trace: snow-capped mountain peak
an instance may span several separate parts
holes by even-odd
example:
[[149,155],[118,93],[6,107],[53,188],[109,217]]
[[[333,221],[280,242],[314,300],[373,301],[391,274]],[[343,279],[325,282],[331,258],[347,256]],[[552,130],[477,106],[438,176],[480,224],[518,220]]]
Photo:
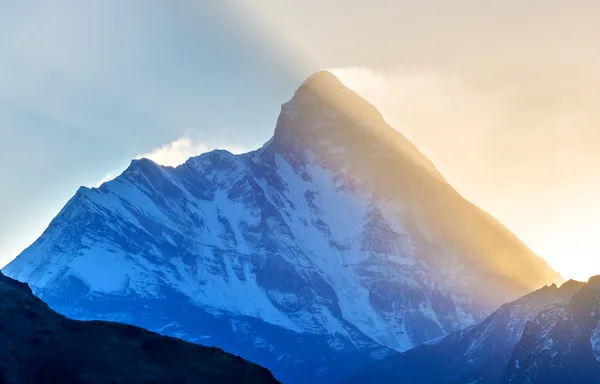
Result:
[[383,117],[377,109],[353,91],[344,86],[340,80],[330,72],[325,70],[321,70],[309,76],[299,88],[295,92],[290,102],[286,103],[284,107],[296,107],[302,110],[302,112],[314,112],[317,108],[329,113],[342,114],[349,118],[353,118],[362,120],[371,124],[379,120],[383,120]]
[[476,323],[501,304],[561,278],[504,227],[457,194],[413,144],[386,123],[376,109],[326,71],[312,75],[282,107],[273,138],[260,149],[240,156],[218,150],[192,158],[179,167],[164,167],[146,159],[135,160],[122,175],[96,189],[81,188],[49,226],[43,235],[4,270],[7,275],[26,282],[54,308],[72,317],[121,320],[189,340],[216,345],[272,369],[276,376],[289,383],[318,379],[329,383],[351,369],[397,350],[401,351]]

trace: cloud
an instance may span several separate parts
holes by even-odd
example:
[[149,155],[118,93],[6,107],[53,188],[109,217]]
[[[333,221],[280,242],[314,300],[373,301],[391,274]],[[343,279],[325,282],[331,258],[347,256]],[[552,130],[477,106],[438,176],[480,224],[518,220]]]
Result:
[[109,172],[110,173],[106,173],[104,177],[97,182],[96,183],[93,187],[98,188],[105,183],[112,180],[116,177],[114,174]]
[[[212,145],[208,143],[194,140],[188,137],[184,136],[170,143],[161,146],[141,155],[135,157],[136,159],[147,158],[161,165],[175,167],[184,163],[190,158],[210,151],[214,149],[225,149],[232,153],[237,154],[248,152],[248,149],[236,146],[228,146]],[[110,181],[117,177],[120,172],[116,171],[112,172],[107,172],[101,179],[94,183],[94,187],[98,188],[105,183]]]
[[187,137],[183,137],[179,139],[155,149],[149,152],[139,156],[135,159],[145,158],[149,159],[159,164],[167,166],[177,166],[183,164],[191,157],[197,156],[201,154],[217,148],[225,149],[236,154],[247,152],[245,148],[225,146],[226,147],[212,146],[203,142],[195,142],[191,139]]

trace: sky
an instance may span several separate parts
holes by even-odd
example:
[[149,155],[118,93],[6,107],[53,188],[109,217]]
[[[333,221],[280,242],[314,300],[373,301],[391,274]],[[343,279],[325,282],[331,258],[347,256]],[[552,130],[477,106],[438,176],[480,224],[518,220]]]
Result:
[[590,1],[444,0],[399,1],[383,0],[271,0],[91,1],[59,0],[50,2],[0,1],[0,161],[0,264],[5,264],[36,239],[80,185],[94,186],[119,174],[133,158],[148,156],[164,164],[178,164],[188,157],[217,147],[239,152],[257,148],[271,136],[280,108],[306,76],[318,69],[331,69],[341,80],[377,106],[391,124],[413,141],[435,164],[460,193],[502,221],[565,277],[583,279],[600,272],[600,180],[597,176],[600,159],[600,95],[600,42],[599,3]]

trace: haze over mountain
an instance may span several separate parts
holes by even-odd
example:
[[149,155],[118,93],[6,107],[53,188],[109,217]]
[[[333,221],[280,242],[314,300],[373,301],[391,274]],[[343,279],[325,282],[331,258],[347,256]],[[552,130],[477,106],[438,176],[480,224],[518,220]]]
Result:
[[116,383],[145,384],[200,384],[237,383],[272,384],[278,383],[269,371],[217,349],[203,347],[172,338],[161,336],[136,327],[108,322],[80,322],[71,320],[53,311],[33,294],[27,285],[0,274],[0,382],[4,384],[101,384]]
[[462,198],[442,177],[431,162],[385,120],[373,106],[341,84],[330,72],[320,71],[309,77],[282,108],[272,139],[256,151],[238,155],[216,150],[191,159],[177,168],[163,167],[147,159],[135,160],[123,174],[97,188],[80,188],[41,237],[3,270],[7,275],[29,283],[37,294],[59,312],[78,319],[106,319],[122,321],[203,344],[214,345],[265,366],[286,383],[331,382],[369,362],[478,323],[498,307],[544,285],[562,281],[561,277],[494,218]]

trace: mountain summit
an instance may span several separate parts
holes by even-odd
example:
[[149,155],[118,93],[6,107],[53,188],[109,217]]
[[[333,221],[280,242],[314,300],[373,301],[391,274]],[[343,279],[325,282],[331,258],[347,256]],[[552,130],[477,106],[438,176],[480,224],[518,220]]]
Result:
[[344,114],[349,117],[371,119],[371,123],[377,120],[383,120],[383,117],[377,109],[353,91],[343,85],[341,81],[329,71],[321,70],[308,77],[304,82],[296,91],[290,103],[297,105],[307,106],[311,105],[317,108],[328,108]]
[[192,158],[178,168],[162,167],[149,160],[136,160],[122,175],[96,189],[81,188],[48,227],[41,237],[4,269],[6,274],[31,284],[35,292],[57,310],[73,318],[119,320],[203,344],[214,345],[270,368],[285,383],[334,382],[361,365],[477,323],[500,305],[542,286],[561,279],[554,271],[497,221],[462,198],[441,176],[430,161],[400,133],[388,125],[375,108],[327,72],[319,72],[308,78],[282,108],[273,138],[260,149],[240,156],[218,150]]

